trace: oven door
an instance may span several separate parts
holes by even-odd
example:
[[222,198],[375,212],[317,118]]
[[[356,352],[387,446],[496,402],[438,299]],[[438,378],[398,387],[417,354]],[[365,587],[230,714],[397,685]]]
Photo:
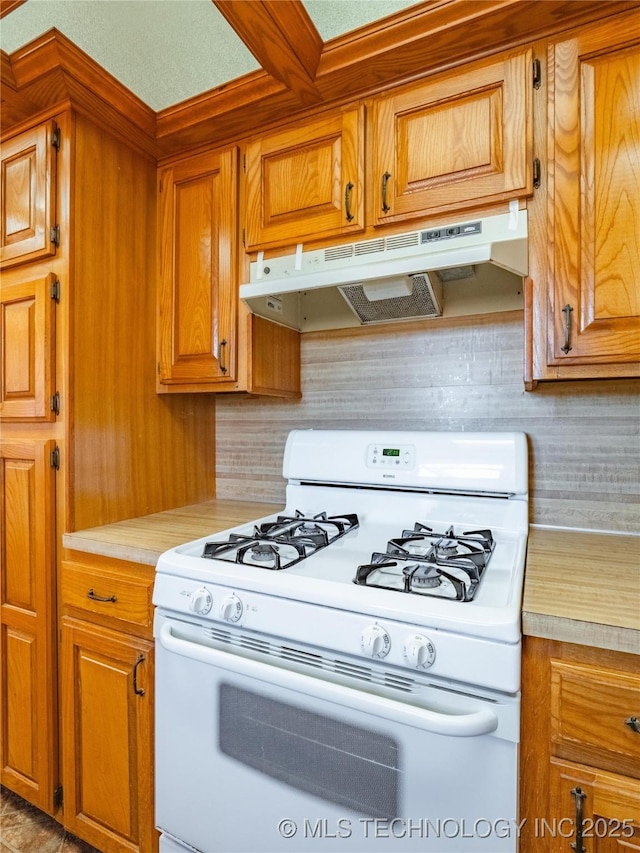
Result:
[[351,679],[357,687],[324,679],[313,667],[261,660],[259,652],[230,651],[204,639],[203,628],[156,612],[156,819],[163,851],[181,850],[178,841],[202,853],[333,851],[431,851],[439,853],[513,853],[517,848],[517,742],[519,699],[506,697],[504,703],[451,693],[452,713],[442,712],[447,696],[434,703],[437,707],[389,698],[388,691]]

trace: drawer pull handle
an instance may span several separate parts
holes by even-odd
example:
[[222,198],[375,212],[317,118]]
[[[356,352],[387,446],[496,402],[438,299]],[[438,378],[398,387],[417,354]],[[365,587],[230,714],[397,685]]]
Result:
[[108,597],[104,597],[99,595],[95,593],[92,587],[88,592],[87,595],[88,598],[99,602],[110,602],[114,603],[118,600],[114,594]]
[[145,655],[140,654],[136,661],[133,671],[133,682],[134,692],[136,695],[143,696],[145,695],[145,691],[143,688],[139,688],[137,682],[137,675],[139,666],[145,661]]
[[635,716],[631,716],[623,722],[633,731],[640,734],[640,719]]

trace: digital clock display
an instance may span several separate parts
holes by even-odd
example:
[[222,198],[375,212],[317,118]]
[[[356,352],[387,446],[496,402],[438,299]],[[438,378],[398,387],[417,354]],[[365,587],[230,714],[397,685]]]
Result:
[[396,448],[384,448],[382,451],[382,456],[389,457],[399,457],[400,454],[400,450]]

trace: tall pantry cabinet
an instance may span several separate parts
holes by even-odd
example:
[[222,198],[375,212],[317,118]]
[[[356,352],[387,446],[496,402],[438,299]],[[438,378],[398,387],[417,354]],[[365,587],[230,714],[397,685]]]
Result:
[[155,393],[156,231],[156,167],[151,158],[82,115],[67,109],[44,114],[12,129],[2,141],[1,161],[0,286],[0,743],[0,782],[50,814],[58,814],[62,797],[59,740],[74,735],[59,728],[57,597],[62,534],[214,497],[214,402],[208,395],[161,397]]

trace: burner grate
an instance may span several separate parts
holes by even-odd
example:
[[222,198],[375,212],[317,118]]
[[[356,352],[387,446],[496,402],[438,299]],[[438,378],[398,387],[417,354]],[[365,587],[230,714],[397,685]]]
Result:
[[279,515],[275,521],[262,523],[254,527],[252,534],[231,534],[226,541],[206,542],[202,556],[209,559],[214,559],[278,571],[291,567],[337,540],[359,526],[358,515],[352,514],[329,516],[324,512],[309,516],[297,510],[293,516]]
[[452,525],[442,534],[421,523],[415,523],[413,530],[403,530],[402,536],[388,541],[386,553],[373,552],[370,563],[357,567],[354,584],[465,602],[471,601],[475,597],[479,583],[495,547],[495,541],[489,529],[466,531],[457,536]]

